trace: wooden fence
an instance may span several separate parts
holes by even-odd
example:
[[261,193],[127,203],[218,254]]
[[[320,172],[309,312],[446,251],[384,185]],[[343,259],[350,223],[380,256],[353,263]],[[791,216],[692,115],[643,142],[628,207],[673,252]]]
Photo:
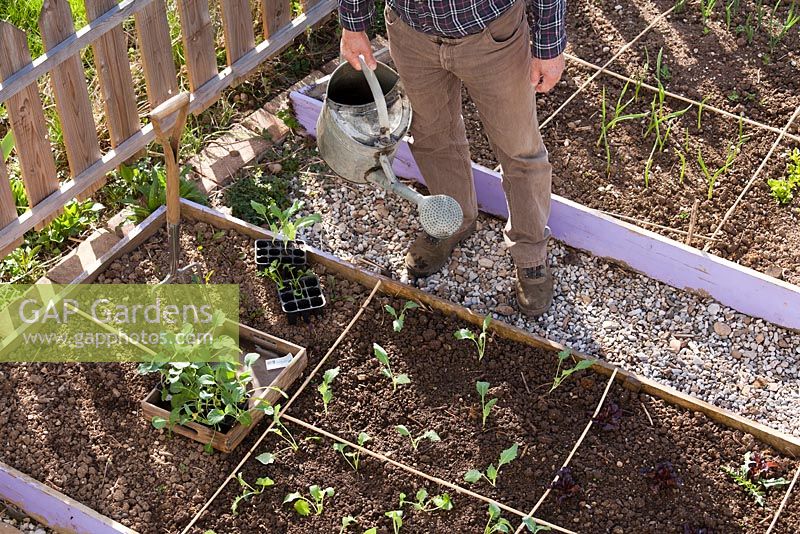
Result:
[[[84,0],[89,24],[76,32],[68,0],[45,0],[38,23],[46,53],[32,60],[24,31],[0,20],[0,102],[5,105],[15,140],[15,148],[30,209],[18,217],[6,167],[0,158],[0,259],[20,244],[25,232],[41,228],[58,215],[70,200],[87,198],[103,186],[107,174],[143,149],[155,136],[151,124],[143,124],[137,105],[128,51],[130,45],[121,25],[130,17],[135,18],[136,42],[151,110],[178,92],[179,80],[173,57],[165,0]],[[208,0],[177,0],[188,85],[192,93],[190,108],[195,115],[214,103],[225,89],[238,83],[267,59],[281,51],[307,28],[323,20],[336,7],[336,0],[309,0],[303,4],[305,12],[292,20],[290,0],[260,0],[265,39],[256,46],[255,23],[249,0],[218,0],[228,67],[217,69],[215,34]],[[40,78],[50,75],[69,166],[70,180],[59,182],[38,84]],[[103,154],[98,140],[84,68],[79,54],[91,45],[112,149]]]

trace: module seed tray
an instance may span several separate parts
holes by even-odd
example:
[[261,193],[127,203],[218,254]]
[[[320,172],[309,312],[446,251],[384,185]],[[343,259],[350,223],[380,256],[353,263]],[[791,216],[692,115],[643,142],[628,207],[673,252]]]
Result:
[[294,324],[299,317],[307,318],[311,314],[320,314],[327,303],[319,282],[319,278],[315,275],[308,275],[303,277],[299,281],[300,285],[299,294],[291,289],[278,290],[278,295],[282,309],[286,314],[290,324]]
[[284,266],[301,267],[307,265],[306,246],[305,242],[300,240],[290,241],[286,241],[266,239],[257,239],[254,246],[256,264],[262,271],[268,267],[275,261]]
[[[171,431],[204,444],[210,444],[214,449],[227,453],[234,450],[264,416],[264,412],[254,408],[257,404],[265,402],[273,404],[279,401],[282,392],[287,391],[302,373],[307,365],[306,349],[297,345],[244,325],[228,321],[228,328],[238,327],[240,346],[243,348],[240,359],[248,352],[247,345],[253,345],[257,352],[274,354],[275,358],[292,357],[289,362],[275,367],[267,365],[268,359],[262,355],[253,366],[254,379],[250,390],[272,386],[279,389],[262,389],[249,399],[249,411],[253,422],[246,426],[237,422],[226,432],[219,432],[207,426],[191,422],[171,427]],[[155,387],[141,402],[142,413],[149,422],[156,416],[169,421],[170,411],[161,406],[161,391]]]

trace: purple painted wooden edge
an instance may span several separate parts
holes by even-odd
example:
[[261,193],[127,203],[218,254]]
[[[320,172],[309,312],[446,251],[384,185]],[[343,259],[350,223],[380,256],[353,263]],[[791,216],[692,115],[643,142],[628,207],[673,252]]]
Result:
[[[785,282],[622,221],[554,194],[549,224],[554,237],[570,246],[588,251],[594,255],[623,263],[631,269],[680,289],[713,297],[720,302],[743,313],[792,329],[800,329],[800,287]],[[482,166],[472,163],[479,208],[486,213],[507,219],[507,205],[501,183],[501,175]],[[323,103],[300,92],[292,92],[290,96],[298,120],[309,133],[315,135],[317,118]],[[403,142],[399,147],[393,167],[398,175],[425,184],[407,143]]]
[[0,498],[16,506],[41,523],[59,532],[87,534],[136,534],[134,531],[102,515],[7,465],[0,462]]

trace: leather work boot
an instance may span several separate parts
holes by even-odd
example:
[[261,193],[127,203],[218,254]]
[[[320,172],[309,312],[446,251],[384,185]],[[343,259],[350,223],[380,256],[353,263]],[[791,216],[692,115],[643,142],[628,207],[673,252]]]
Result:
[[551,305],[553,298],[553,277],[548,265],[547,263],[535,267],[517,268],[516,295],[519,310],[526,315],[533,317],[538,317],[545,313]]
[[420,233],[410,248],[405,258],[405,264],[410,275],[420,278],[428,276],[440,270],[446,263],[456,245],[471,235],[476,229],[476,221],[474,221],[468,227],[448,238],[438,239],[430,236],[424,232]]

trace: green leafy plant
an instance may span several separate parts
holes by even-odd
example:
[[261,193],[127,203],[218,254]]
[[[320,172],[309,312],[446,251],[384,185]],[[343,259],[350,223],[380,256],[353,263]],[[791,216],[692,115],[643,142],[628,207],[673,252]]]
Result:
[[14,147],[15,142],[14,141],[13,133],[10,129],[3,137],[0,141],[0,163],[7,161],[10,156],[10,154]]
[[765,506],[766,491],[773,487],[788,485],[789,481],[782,477],[772,476],[780,469],[778,463],[765,457],[760,453],[749,451],[745,453],[743,462],[737,469],[726,466],[721,467],[722,471],[729,475],[734,481],[747,492],[760,507]]
[[393,393],[397,390],[398,385],[410,384],[410,379],[407,374],[395,374],[392,370],[389,358],[387,353],[383,347],[376,343],[373,343],[373,350],[374,354],[381,366],[381,373],[392,381]]
[[[350,447],[343,443],[333,443],[333,449],[337,452],[339,452],[347,463],[352,467],[354,471],[358,471],[360,466],[361,452],[357,449],[350,451]],[[370,436],[364,432],[360,432],[357,437],[357,442],[359,446],[363,447],[367,442],[371,440]]]
[[342,534],[352,525],[357,524],[356,519],[352,516],[343,516],[341,522],[341,526],[338,534]]
[[454,333],[454,337],[459,340],[469,339],[474,343],[477,349],[478,356],[478,360],[481,361],[485,354],[487,339],[487,329],[491,322],[491,316],[487,315],[484,319],[482,325],[482,331],[479,333],[473,332],[472,330],[464,328],[458,330]]
[[[610,173],[611,163],[611,152],[609,134],[617,125],[623,122],[643,118],[647,116],[648,112],[634,113],[625,113],[626,109],[633,103],[638,101],[641,85],[641,81],[636,84],[632,95],[626,100],[625,98],[628,92],[631,82],[627,81],[618,97],[611,118],[608,117],[607,107],[606,88],[603,86],[601,97],[601,119],[600,134],[596,143],[598,147],[602,144],[604,147],[606,158],[606,174]],[[649,59],[644,70],[648,70]]]
[[698,147],[697,161],[706,179],[708,186],[708,192],[707,197],[710,201],[713,197],[713,192],[717,182],[724,175],[731,169],[736,158],[739,154],[744,143],[747,141],[748,137],[743,134],[743,122],[740,117],[738,135],[738,139],[734,142],[728,144],[724,164],[712,172],[707,166],[703,157],[701,147]]
[[490,382],[476,381],[476,389],[480,397],[482,412],[482,428],[485,429],[487,420],[493,407],[494,407],[498,400],[497,398],[486,400],[486,396],[490,387]]
[[283,504],[290,503],[294,503],[293,508],[300,516],[305,517],[309,516],[313,510],[315,515],[322,515],[324,508],[324,500],[334,495],[334,488],[330,487],[323,489],[317,485],[313,485],[308,488],[309,498],[299,492],[294,492],[287,495],[283,500]]
[[89,200],[78,202],[73,200],[64,206],[63,212],[46,226],[36,237],[36,242],[51,251],[56,250],[69,239],[79,235],[89,228],[98,221],[100,212],[105,209],[105,205]]
[[[146,173],[148,180],[137,188],[138,198],[128,198],[123,201],[130,209],[133,214],[129,217],[137,223],[144,220],[160,207],[166,203],[166,174],[161,164],[154,164]],[[179,192],[180,197],[201,204],[207,204],[207,199],[195,183],[186,178],[190,171],[190,167],[186,166],[181,169]]]
[[702,22],[704,26],[703,31],[704,33],[708,33],[710,29],[707,24],[710,17],[713,13],[717,0],[700,0],[700,9]]
[[525,516],[522,520],[522,524],[526,527],[528,531],[534,534],[541,532],[550,531],[551,529],[550,527],[538,524],[533,518],[529,516]]
[[797,9],[797,3],[793,0],[785,19],[781,22],[777,17],[777,11],[782,1],[778,0],[773,9],[772,16],[772,20],[775,27],[770,33],[768,41],[771,55],[772,54],[791,29],[800,22],[800,10]]
[[488,515],[489,517],[484,529],[484,534],[505,533],[509,533],[513,531],[513,528],[510,522],[506,519],[502,517],[500,508],[494,503],[490,503],[488,507]]
[[293,435],[283,423],[280,417],[281,411],[281,404],[270,405],[265,403],[256,406],[256,408],[264,411],[266,415],[272,416],[273,420],[273,426],[267,431],[276,435],[284,441],[287,445],[287,449],[297,452],[301,447]]
[[697,117],[697,130],[701,130],[702,115],[707,101],[709,97],[704,97],[699,104],[698,108]]
[[302,201],[295,200],[290,207],[283,210],[277,205],[273,204],[266,206],[252,199],[251,207],[263,220],[269,227],[271,232],[275,233],[276,238],[288,241],[292,241],[296,239],[298,231],[321,221],[321,216],[318,214],[313,214],[297,217],[297,215],[306,204]]
[[338,375],[340,371],[339,366],[325,371],[323,375],[322,382],[317,389],[322,398],[324,409],[324,413],[328,415],[328,406],[333,397],[332,382]]
[[472,484],[476,483],[483,478],[487,480],[493,487],[496,487],[497,478],[502,467],[510,463],[517,458],[518,450],[518,444],[515,443],[507,449],[501,452],[496,468],[493,463],[488,466],[484,472],[474,469],[467,471],[464,476],[465,481]]
[[558,364],[555,377],[549,393],[558,388],[566,379],[574,373],[581,370],[590,368],[598,360],[590,359],[579,360],[576,365],[571,368],[562,369],[564,362],[572,356],[572,353],[570,349],[566,349],[558,352]]
[[399,332],[403,329],[405,317],[405,313],[409,310],[419,308],[419,304],[413,301],[406,301],[399,313],[395,308],[388,304],[384,306],[385,311],[393,317],[393,328],[395,332]]
[[785,178],[777,179],[768,179],[767,183],[770,189],[772,195],[780,204],[785,205],[790,203],[794,196],[794,192],[800,185],[800,149],[795,148],[788,154],[788,159]]
[[754,38],[755,32],[755,27],[753,23],[753,15],[751,12],[746,18],[745,23],[737,26],[736,31],[737,34],[744,34],[746,38],[747,44],[752,44]]
[[241,502],[249,500],[254,496],[259,495],[268,487],[273,486],[275,483],[270,477],[261,477],[256,480],[254,486],[245,481],[241,472],[236,475],[237,480],[243,490],[234,500],[231,505],[231,510],[234,515],[238,513],[238,508]]
[[452,510],[453,504],[449,494],[447,493],[431,496],[425,488],[417,490],[413,502],[406,499],[407,495],[401,492],[399,495],[399,503],[401,508],[407,505],[412,506],[414,510],[422,512],[432,512],[437,510],[444,511]]
[[396,425],[395,428],[398,434],[409,438],[413,450],[416,451],[421,441],[426,440],[433,442],[437,442],[441,441],[438,433],[432,430],[427,430],[415,438],[406,426],[402,425]]
[[403,525],[403,510],[392,510],[384,513],[384,515],[390,519],[392,523],[393,533],[395,534],[399,534],[400,530]]

